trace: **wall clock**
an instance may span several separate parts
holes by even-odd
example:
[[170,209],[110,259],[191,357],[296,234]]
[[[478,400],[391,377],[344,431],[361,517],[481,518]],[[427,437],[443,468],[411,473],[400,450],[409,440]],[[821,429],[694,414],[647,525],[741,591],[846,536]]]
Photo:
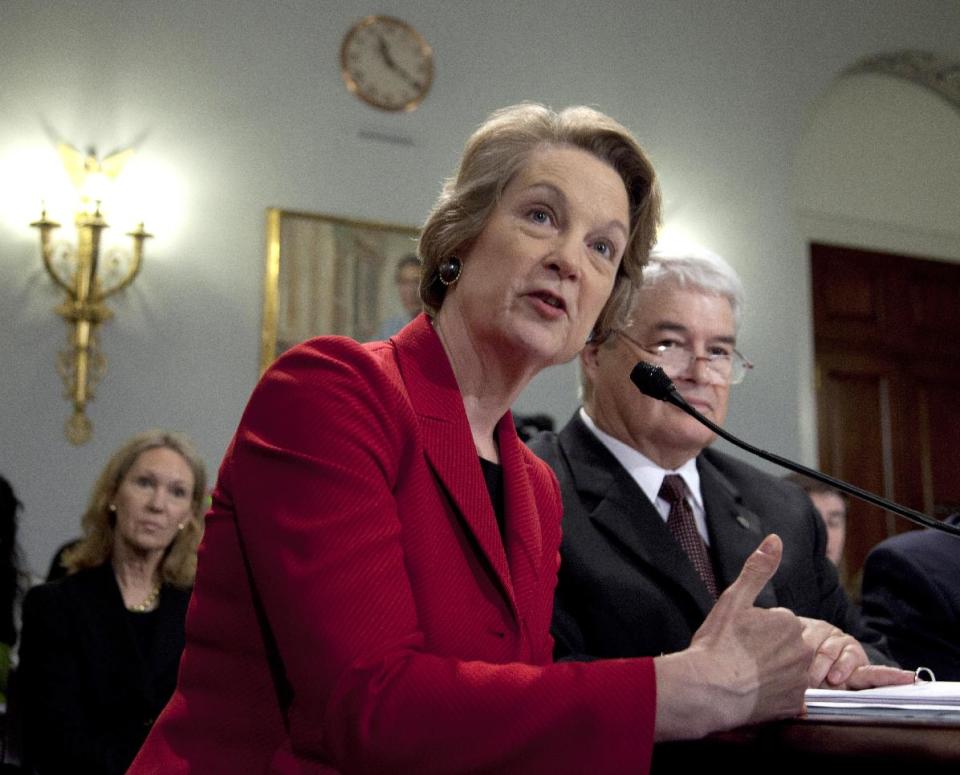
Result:
[[394,17],[379,15],[371,15],[356,23],[345,35],[341,47],[341,73],[348,89],[364,102],[385,111],[412,111],[419,105],[429,91],[433,76],[433,59],[432,50],[420,33],[410,25]]

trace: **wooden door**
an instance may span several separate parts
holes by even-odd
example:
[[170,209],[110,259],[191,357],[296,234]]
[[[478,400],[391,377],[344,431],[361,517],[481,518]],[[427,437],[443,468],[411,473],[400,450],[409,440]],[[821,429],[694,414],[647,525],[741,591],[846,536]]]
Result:
[[[811,253],[820,466],[824,471],[940,519],[960,507],[960,265],[812,243]],[[883,538],[911,527],[910,523],[867,504],[851,501],[842,574],[848,589],[855,598],[859,593],[859,574],[868,551]]]

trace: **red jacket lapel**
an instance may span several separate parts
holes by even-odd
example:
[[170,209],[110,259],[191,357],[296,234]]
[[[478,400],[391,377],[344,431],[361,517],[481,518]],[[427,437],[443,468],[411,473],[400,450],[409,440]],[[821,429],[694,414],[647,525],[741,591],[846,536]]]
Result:
[[[498,578],[508,600],[516,612],[516,602],[505,552],[466,416],[462,398],[446,354],[426,315],[422,315],[393,338],[397,348],[397,360],[401,376],[412,406],[419,417],[425,453],[442,486]],[[506,511],[511,514],[510,483],[511,475],[507,472]],[[503,440],[502,423],[510,419],[509,413],[501,422],[499,435]]]
[[506,529],[505,541],[513,585],[518,607],[523,611],[529,610],[536,592],[536,583],[542,558],[540,518],[524,454],[529,454],[517,436],[511,412],[507,412],[497,426],[499,448],[504,474]]

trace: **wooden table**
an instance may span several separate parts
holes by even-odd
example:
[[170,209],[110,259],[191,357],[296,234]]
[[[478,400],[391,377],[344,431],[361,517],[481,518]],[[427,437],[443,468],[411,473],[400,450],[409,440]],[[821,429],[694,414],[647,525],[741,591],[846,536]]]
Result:
[[664,775],[685,775],[692,772],[741,775],[745,773],[827,775],[834,773],[853,775],[879,773],[905,775],[920,773],[950,773],[960,775],[960,724],[929,722],[881,720],[848,717],[833,717],[828,720],[798,719],[755,726],[713,735],[698,741],[659,744],[655,747],[652,772]]

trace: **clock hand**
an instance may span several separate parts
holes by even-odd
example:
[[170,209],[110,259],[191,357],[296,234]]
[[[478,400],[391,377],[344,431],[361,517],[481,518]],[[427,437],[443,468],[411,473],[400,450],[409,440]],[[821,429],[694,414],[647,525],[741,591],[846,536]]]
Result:
[[378,35],[379,44],[378,49],[381,57],[388,68],[392,70],[405,80],[412,86],[417,89],[421,88],[420,83],[416,80],[403,68],[397,64],[390,53],[389,47],[384,38]]
[[383,37],[378,35],[378,39],[379,43],[378,48],[381,57],[387,66],[389,68],[395,71],[399,69],[398,68],[390,53],[388,45]]

